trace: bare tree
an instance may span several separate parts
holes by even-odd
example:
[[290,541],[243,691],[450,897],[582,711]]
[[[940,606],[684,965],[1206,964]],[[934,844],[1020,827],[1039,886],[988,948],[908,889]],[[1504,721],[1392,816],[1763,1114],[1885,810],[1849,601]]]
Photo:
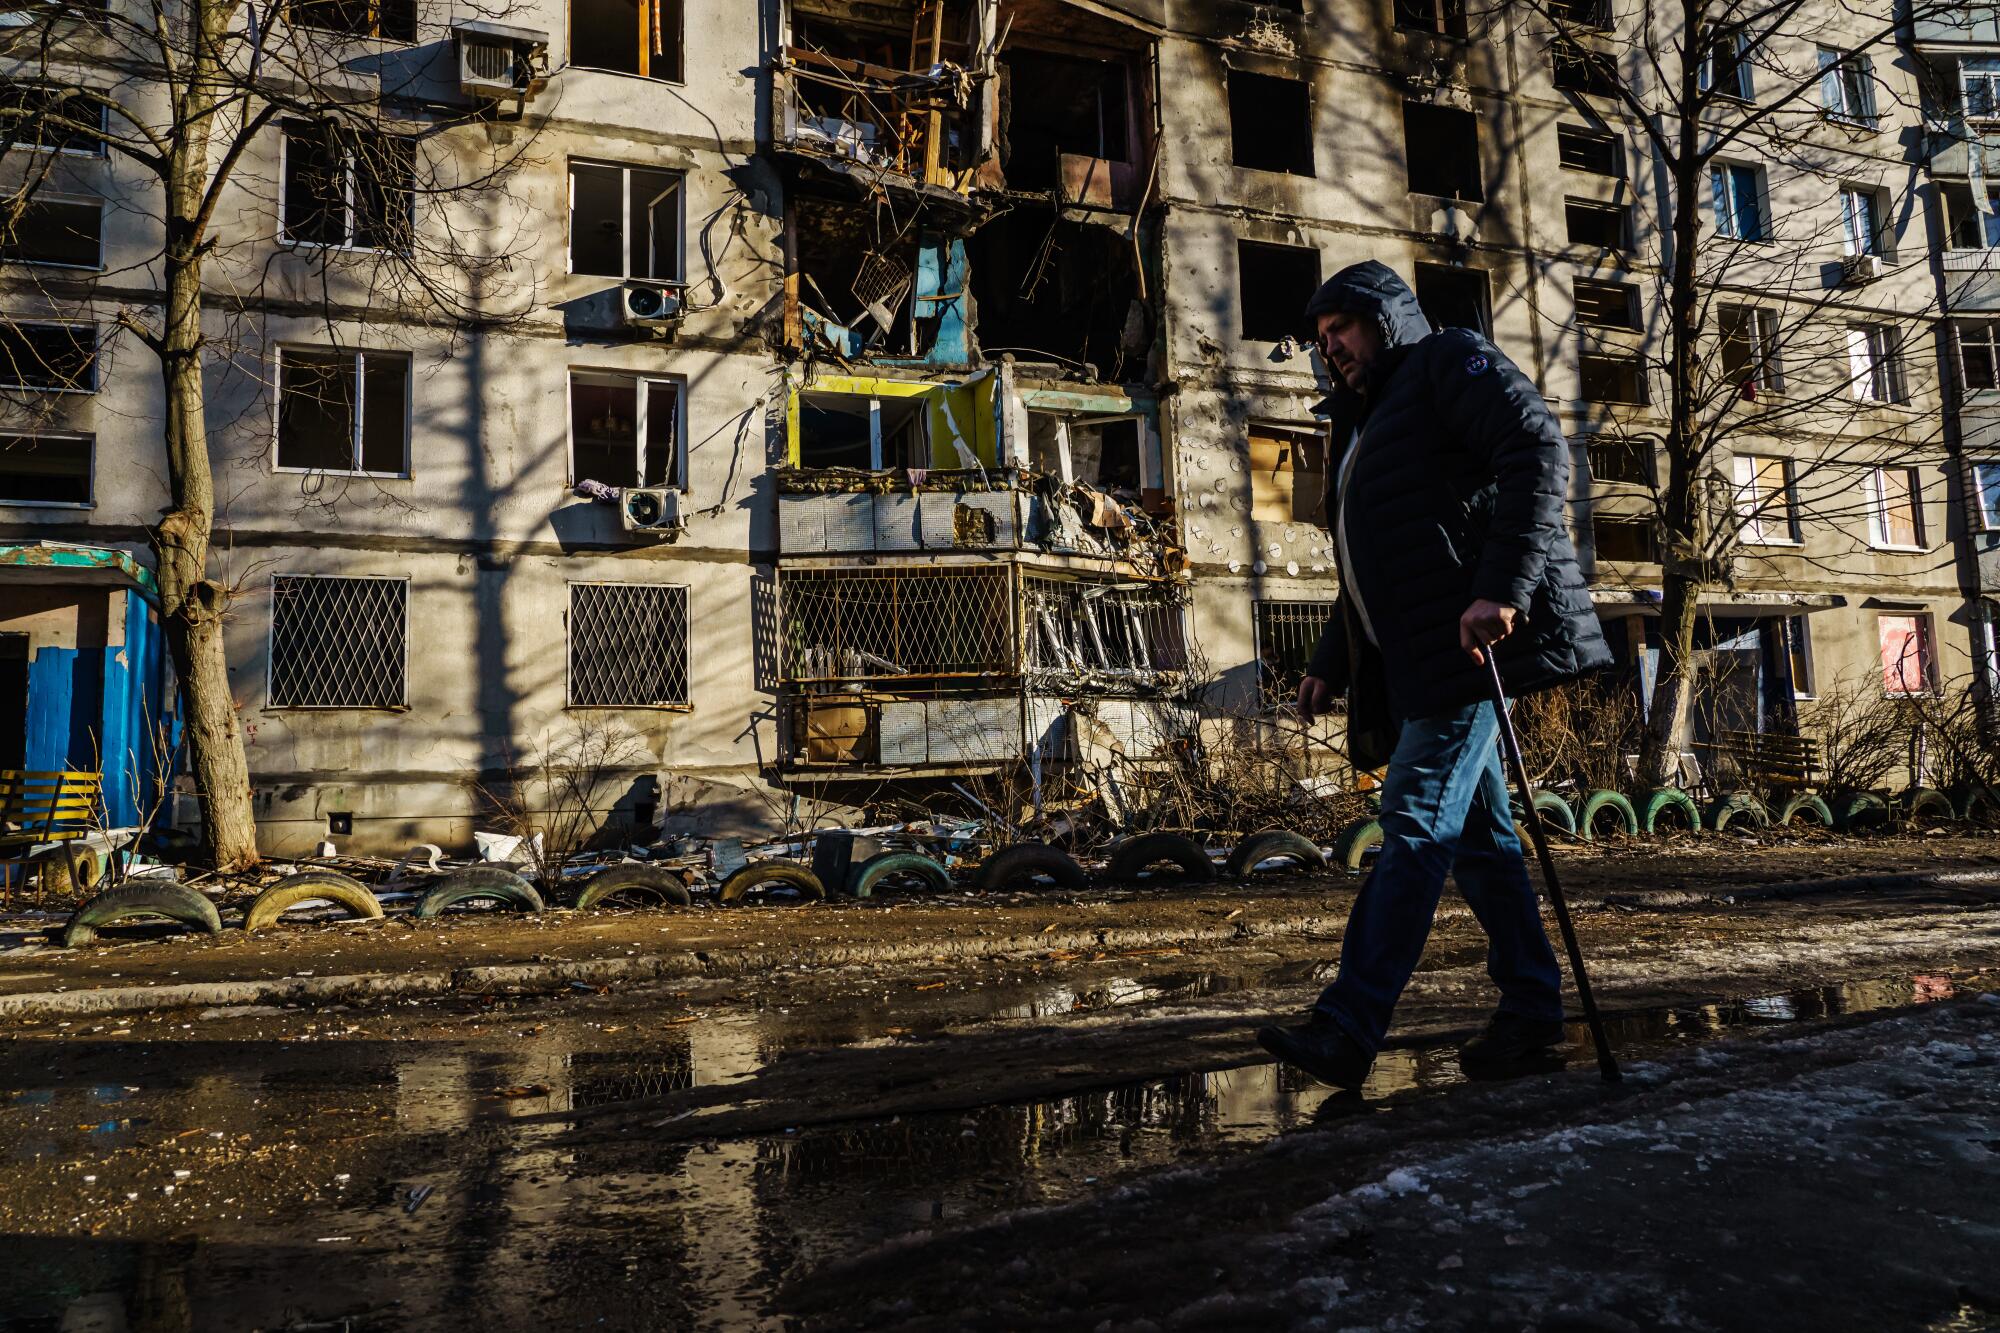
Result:
[[[1592,446],[1593,462],[1625,453],[1627,493],[1611,505],[1652,530],[1662,571],[1659,672],[1641,752],[1640,783],[1665,784],[1676,770],[1689,721],[1700,600],[1774,554],[1804,558],[1780,529],[1810,515],[1852,533],[1873,511],[1864,484],[1877,467],[1941,457],[1941,425],[1930,394],[1913,391],[1903,368],[1905,350],[1928,345],[1935,315],[1927,266],[1879,279],[1866,258],[1892,228],[1880,195],[1844,188],[1861,157],[1896,164],[1913,186],[1919,165],[1878,132],[1918,99],[1899,78],[1898,38],[1911,7],[1796,0],[1521,0],[1547,30],[1555,82],[1594,118],[1600,105],[1646,149],[1632,173],[1634,219],[1658,238],[1655,303],[1642,317],[1637,373],[1664,381],[1666,400],[1653,409],[1607,407]],[[1925,418],[1895,406],[1915,400],[1934,409]],[[1610,378],[1619,371],[1607,358],[1589,369]]]
[[[273,304],[334,323],[373,311],[451,337],[519,314],[497,285],[508,267],[507,243],[450,208],[501,189],[533,137],[492,131],[507,112],[439,97],[427,66],[439,52],[358,40],[443,35],[444,6],[427,29],[419,0],[261,0],[101,0],[14,8],[22,22],[0,37],[0,272],[13,303],[32,296],[45,310],[77,312],[117,300],[114,330],[86,356],[102,359],[120,336],[138,343],[158,361],[167,506],[151,533],[166,638],[184,702],[188,755],[202,808],[206,850],[218,870],[244,869],[257,863],[248,763],[227,672],[224,632],[235,591],[210,558],[221,509],[215,467],[219,431],[204,383],[210,369],[242,359],[263,367],[265,350],[249,336]],[[9,339],[10,354],[34,359],[43,378],[64,373],[76,357]],[[95,209],[78,210],[49,202],[57,195],[87,197]],[[99,262],[71,262],[80,248],[96,248]],[[303,383],[306,395],[337,390]]]

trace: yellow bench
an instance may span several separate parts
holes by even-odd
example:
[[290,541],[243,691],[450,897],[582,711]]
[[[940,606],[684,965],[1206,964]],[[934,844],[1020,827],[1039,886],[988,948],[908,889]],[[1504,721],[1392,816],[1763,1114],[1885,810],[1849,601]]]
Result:
[[101,799],[102,777],[100,773],[71,771],[39,772],[0,769],[0,903],[12,906],[13,866],[26,865],[35,849],[51,844],[61,844],[71,886],[85,889],[85,877],[79,874],[74,850],[66,845],[95,831],[95,817]]

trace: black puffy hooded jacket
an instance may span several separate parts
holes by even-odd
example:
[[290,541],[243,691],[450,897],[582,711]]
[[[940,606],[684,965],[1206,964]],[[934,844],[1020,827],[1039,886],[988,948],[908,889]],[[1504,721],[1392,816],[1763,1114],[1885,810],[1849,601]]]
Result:
[[1307,322],[1336,311],[1375,318],[1385,343],[1364,395],[1340,383],[1331,402],[1333,450],[1326,513],[1332,525],[1345,516],[1340,600],[1308,669],[1349,696],[1349,746],[1359,767],[1386,762],[1397,728],[1392,718],[1432,716],[1490,696],[1488,674],[1459,645],[1459,618],[1475,598],[1486,598],[1524,613],[1496,654],[1511,695],[1540,690],[1610,664],[1610,656],[1564,523],[1570,447],[1533,383],[1488,340],[1466,329],[1431,330],[1411,289],[1387,266],[1371,260],[1342,270],[1320,288],[1307,307]]

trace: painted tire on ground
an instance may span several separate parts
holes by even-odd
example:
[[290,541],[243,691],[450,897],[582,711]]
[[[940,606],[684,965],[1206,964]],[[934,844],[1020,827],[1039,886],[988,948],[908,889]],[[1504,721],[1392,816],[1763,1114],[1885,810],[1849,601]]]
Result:
[[1823,828],[1833,829],[1834,819],[1831,809],[1821,797],[1815,794],[1802,792],[1793,794],[1780,808],[1774,823],[1780,826],[1790,825],[1802,815]]
[[1957,821],[1957,812],[1949,798],[1942,792],[1930,788],[1914,787],[1899,794],[1895,803],[1897,809],[1908,822],[1920,825],[1947,824]]
[[260,892],[244,914],[243,930],[253,932],[275,924],[285,912],[309,900],[330,902],[345,909],[351,918],[380,919],[384,914],[379,901],[369,889],[350,876],[324,869],[310,869],[280,879]]
[[605,868],[587,879],[574,905],[580,911],[599,907],[690,906],[692,899],[684,878],[672,870],[636,862],[625,862]]
[[1649,835],[1681,831],[1698,834],[1704,826],[1701,811],[1691,796],[1679,789],[1663,787],[1654,789],[1648,793],[1638,808],[1640,827]]
[[1297,868],[1307,870],[1325,868],[1326,859],[1320,848],[1302,835],[1286,830],[1268,830],[1252,834],[1241,841],[1232,852],[1227,866],[1229,875],[1236,878],[1245,878],[1255,873],[1259,865],[1267,861],[1283,858],[1295,863]]
[[[1562,833],[1574,836],[1577,832],[1577,821],[1576,812],[1569,802],[1556,793],[1545,790],[1537,790],[1534,799],[1534,806],[1544,825]],[[1522,813],[1518,797],[1510,798],[1510,808],[1518,821]]]
[[1368,854],[1379,848],[1383,840],[1383,831],[1379,820],[1371,818],[1354,822],[1344,829],[1335,841],[1332,858],[1334,862],[1353,872],[1361,872],[1368,859]]
[[1087,887],[1088,876],[1082,867],[1070,856],[1059,848],[1040,843],[1025,842],[1013,844],[998,851],[979,866],[974,881],[982,890],[997,891],[1038,887],[1037,877],[1045,877],[1059,888],[1077,890]]
[[[34,864],[38,877],[38,886],[41,893],[71,894],[88,893],[103,880],[105,869],[105,854],[98,848],[86,845],[74,847],[70,853],[60,849],[36,858]],[[75,874],[70,869],[73,855]]]
[[1770,816],[1768,809],[1755,796],[1745,792],[1729,792],[1719,797],[1710,804],[1706,813],[1707,826],[1714,832],[1726,832],[1733,826],[1740,829],[1746,825],[1754,829],[1769,828]]
[[1179,870],[1181,878],[1195,882],[1212,881],[1216,876],[1215,867],[1203,850],[1190,839],[1178,833],[1155,831],[1124,840],[1114,850],[1104,873],[1105,883],[1135,882],[1148,868],[1168,862]]
[[867,859],[852,870],[851,895],[857,898],[870,898],[891,879],[920,879],[926,892],[947,893],[953,889],[953,882],[947,869],[937,861],[916,852],[888,851]]
[[60,942],[70,949],[94,943],[98,929],[110,924],[145,917],[163,917],[211,935],[222,933],[221,921],[215,905],[199,892],[173,881],[151,880],[127,884],[102,892],[81,905],[65,925]]
[[2000,798],[1991,787],[1979,785],[1956,788],[1953,793],[1954,805],[1960,820],[1967,823],[1988,826],[2000,821]]
[[536,913],[544,912],[545,905],[538,891],[517,873],[497,867],[486,866],[469,868],[451,873],[422,895],[414,908],[413,916],[419,919],[433,919],[452,905],[475,900],[494,900],[518,911]]
[[1583,801],[1577,823],[1577,833],[1585,840],[1593,840],[1602,834],[1636,836],[1639,831],[1638,816],[1630,801],[1620,793],[1606,789],[1599,789],[1588,794]]
[[1884,825],[1889,822],[1890,814],[1888,803],[1879,795],[1866,791],[1841,793],[1829,803],[1834,814],[1836,827],[1843,832],[1852,832],[1865,828]]
[[725,879],[719,889],[719,900],[726,904],[740,903],[750,894],[769,887],[783,887],[796,890],[800,901],[824,901],[826,894],[823,884],[808,867],[791,862],[777,860],[754,861],[740,868]]

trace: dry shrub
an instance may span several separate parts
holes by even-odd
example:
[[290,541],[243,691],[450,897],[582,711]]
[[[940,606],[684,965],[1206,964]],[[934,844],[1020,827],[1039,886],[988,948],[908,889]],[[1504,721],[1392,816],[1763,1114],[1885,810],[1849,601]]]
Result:
[[1914,715],[1904,700],[1884,697],[1880,674],[1865,672],[1824,683],[1816,699],[1799,702],[1798,711],[1799,734],[1818,743],[1821,785],[1828,790],[1873,790],[1885,785],[1890,775],[1907,762]]
[[1596,676],[1570,682],[1554,688],[1522,696],[1516,701],[1513,716],[1527,766],[1536,786],[1573,784],[1585,790],[1622,788],[1629,782],[1624,756],[1637,750],[1641,718],[1635,693],[1622,679]]

